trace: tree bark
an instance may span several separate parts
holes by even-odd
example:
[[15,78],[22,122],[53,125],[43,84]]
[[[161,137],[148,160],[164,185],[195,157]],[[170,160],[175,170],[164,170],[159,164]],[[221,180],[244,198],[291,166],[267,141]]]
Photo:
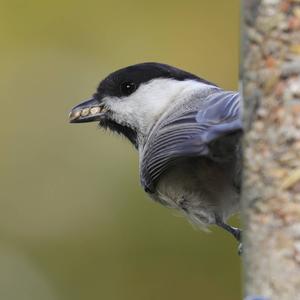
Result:
[[244,143],[244,168],[243,209],[245,227],[244,234],[244,254],[245,292],[246,296],[260,295],[272,300],[295,300],[300,299],[300,0],[244,0],[243,43],[242,75],[244,104],[244,123],[246,129]]

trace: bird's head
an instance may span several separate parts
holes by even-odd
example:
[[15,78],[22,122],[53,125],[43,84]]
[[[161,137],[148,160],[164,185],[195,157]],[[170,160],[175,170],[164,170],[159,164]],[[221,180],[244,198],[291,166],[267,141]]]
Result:
[[199,88],[214,85],[192,74],[168,65],[156,63],[142,63],[121,69],[112,73],[100,82],[96,92],[92,98],[77,105],[71,110],[69,118],[71,123],[77,123],[97,121],[101,127],[108,128],[127,137],[137,148],[139,142],[145,138],[155,123],[168,109],[182,101],[189,95]]

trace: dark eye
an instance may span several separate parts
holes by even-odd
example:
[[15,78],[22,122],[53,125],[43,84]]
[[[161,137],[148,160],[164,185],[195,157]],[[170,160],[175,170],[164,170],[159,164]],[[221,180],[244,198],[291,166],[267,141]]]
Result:
[[122,83],[120,87],[122,94],[127,96],[133,93],[136,89],[137,88],[135,83],[129,82],[126,82]]

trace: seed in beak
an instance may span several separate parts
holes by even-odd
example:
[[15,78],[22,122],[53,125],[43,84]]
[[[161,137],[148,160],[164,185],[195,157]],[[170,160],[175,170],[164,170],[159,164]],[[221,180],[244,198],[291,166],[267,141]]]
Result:
[[92,107],[90,110],[90,113],[93,115],[99,113],[101,109],[100,108],[99,106],[94,106],[96,107]]
[[90,109],[88,108],[84,108],[81,112],[81,116],[84,117],[89,115],[90,111]]
[[74,119],[78,118],[81,114],[81,112],[82,111],[78,110],[73,113],[71,114],[73,115],[72,118]]

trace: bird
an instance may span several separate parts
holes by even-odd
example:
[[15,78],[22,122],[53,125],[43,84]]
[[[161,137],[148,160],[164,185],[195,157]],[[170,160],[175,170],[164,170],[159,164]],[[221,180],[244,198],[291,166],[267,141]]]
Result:
[[141,185],[146,193],[155,201],[179,211],[193,223],[206,230],[210,225],[216,225],[226,230],[239,242],[241,242],[241,230],[226,223],[229,217],[239,212],[240,208],[240,198],[242,163],[242,152],[241,139],[243,134],[241,97],[238,92],[224,90],[215,84],[191,73],[166,64],[154,62],[144,62],[122,68],[110,74],[102,80],[92,98],[82,102],[71,109],[69,116],[69,123],[98,122],[101,128],[108,129],[127,138],[137,150],[139,155],[139,169]]

